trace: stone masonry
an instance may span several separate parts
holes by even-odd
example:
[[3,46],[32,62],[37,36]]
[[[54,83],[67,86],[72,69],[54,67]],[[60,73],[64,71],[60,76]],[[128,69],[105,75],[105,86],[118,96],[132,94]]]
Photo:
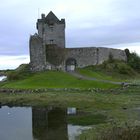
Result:
[[[30,49],[30,60],[31,70],[34,71],[54,70],[62,70],[64,71],[75,70],[76,66],[78,68],[82,68],[90,65],[94,65],[101,64],[106,60],[108,60],[110,54],[112,55],[114,59],[117,59],[126,61],[127,58],[124,50],[108,48],[98,47],[93,47],[73,48],[65,48],[65,19],[60,20],[55,16],[53,12],[50,12],[46,17],[43,13],[41,19],[38,19],[37,24],[37,28],[38,32],[31,36],[30,37],[29,45]],[[46,52],[48,44],[49,46],[54,45],[58,47],[63,48],[64,48],[65,52],[65,56],[63,60],[60,65],[55,65],[50,62],[46,59]],[[55,55],[53,57],[52,59],[55,59]],[[62,54],[57,54],[60,55]]]

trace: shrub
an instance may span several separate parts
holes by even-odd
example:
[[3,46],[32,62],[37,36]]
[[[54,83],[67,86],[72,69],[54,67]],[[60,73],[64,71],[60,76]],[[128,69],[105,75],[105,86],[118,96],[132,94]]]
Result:
[[22,79],[29,75],[30,73],[29,64],[23,64],[21,65],[15,70],[8,73],[7,78],[9,80],[17,80]]
[[117,63],[116,66],[116,70],[121,74],[129,74],[127,75],[134,73],[134,72],[131,67],[124,63]]
[[19,80],[20,78],[20,77],[19,73],[14,72],[10,72],[7,77],[8,80]]
[[127,64],[133,68],[135,70],[139,72],[140,72],[140,56],[137,56],[139,55],[134,52],[130,53],[131,52],[127,49],[125,49],[125,50],[127,57]]
[[110,63],[114,62],[114,58],[112,53],[110,51],[108,60]]
[[107,72],[116,72],[120,74],[133,75],[135,75],[135,71],[125,62],[120,60],[117,60],[113,59],[113,61],[109,61],[111,60],[106,61],[102,64],[99,66],[102,67],[103,70]]

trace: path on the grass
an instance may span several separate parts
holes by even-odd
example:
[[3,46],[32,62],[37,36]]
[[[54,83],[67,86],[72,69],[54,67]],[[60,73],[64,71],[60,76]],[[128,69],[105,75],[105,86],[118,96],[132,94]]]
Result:
[[117,82],[106,80],[102,80],[90,77],[86,76],[83,75],[75,71],[69,71],[67,72],[75,77],[86,80],[99,81],[100,82],[109,83],[121,85],[127,85],[132,83],[121,82]]

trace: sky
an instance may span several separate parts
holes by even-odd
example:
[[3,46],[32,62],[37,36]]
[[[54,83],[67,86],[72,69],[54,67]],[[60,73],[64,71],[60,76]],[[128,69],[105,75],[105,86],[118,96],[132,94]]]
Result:
[[46,16],[50,11],[53,11],[59,19],[65,18],[66,22],[66,47],[90,47],[94,46],[99,47],[107,47],[123,49],[127,48],[134,51],[140,55],[140,10],[139,6],[140,4],[140,0],[78,0],[9,0],[1,0],[0,9],[0,69],[16,68],[20,64],[29,62],[29,38],[31,34],[37,33],[36,26],[36,22],[43,12]]

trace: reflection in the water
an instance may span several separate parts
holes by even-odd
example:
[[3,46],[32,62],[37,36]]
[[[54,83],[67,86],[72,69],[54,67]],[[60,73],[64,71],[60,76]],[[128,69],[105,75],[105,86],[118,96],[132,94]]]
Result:
[[0,76],[0,82],[3,81],[5,81],[7,77],[8,76]]
[[67,114],[70,115],[75,115],[76,113],[76,108],[72,107],[71,108],[67,108]]
[[68,117],[76,117],[76,110],[75,108],[71,108],[65,109],[54,107],[49,107],[45,108],[41,107],[12,107],[2,106],[0,109],[0,140],[50,140],[75,140],[75,136],[82,132],[80,131],[86,128],[85,127],[72,125],[68,123]]
[[35,140],[68,140],[67,124],[66,119],[67,111],[66,109],[54,108],[41,108],[37,107],[39,108],[32,108],[32,121],[33,135]]
[[6,106],[2,106],[0,110],[0,140],[32,140],[32,119],[31,108],[21,107],[14,107],[10,108]]

